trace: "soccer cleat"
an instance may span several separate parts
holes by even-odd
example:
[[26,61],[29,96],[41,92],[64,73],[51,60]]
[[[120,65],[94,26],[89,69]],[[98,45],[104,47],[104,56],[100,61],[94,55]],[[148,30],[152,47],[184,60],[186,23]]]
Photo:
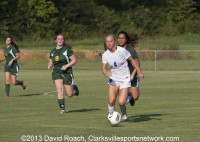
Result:
[[67,112],[64,110],[60,110],[60,114],[63,114]]
[[4,93],[4,98],[8,98],[10,97],[6,94],[8,93]]
[[79,90],[77,86],[78,85],[73,85],[74,95],[79,96]]
[[20,81],[22,82],[21,87],[25,90],[26,89],[26,85],[25,85],[23,80]]
[[121,120],[124,121],[126,121],[128,118],[126,114],[122,115],[122,116]]
[[135,104],[135,100],[132,98],[131,97],[130,104],[132,106],[136,105]]

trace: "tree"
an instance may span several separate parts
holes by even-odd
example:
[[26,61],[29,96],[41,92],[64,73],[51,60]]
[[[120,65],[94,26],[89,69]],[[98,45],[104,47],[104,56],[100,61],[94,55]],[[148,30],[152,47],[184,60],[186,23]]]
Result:
[[199,14],[195,12],[196,10],[195,5],[196,3],[192,0],[183,0],[177,1],[169,0],[169,6],[168,21],[168,26],[172,27],[174,27],[170,29],[169,32],[177,34],[177,33],[180,34],[182,33],[196,31],[190,26],[194,24],[193,22],[197,20],[195,19],[200,16],[198,16]]
[[39,0],[41,1],[35,0],[28,0],[29,14],[29,21],[27,22],[27,26],[29,29],[29,34],[33,35],[33,36],[35,35],[39,37],[46,37],[54,35],[54,27],[56,19],[55,14],[59,12],[58,11],[54,4],[53,4],[51,0]]
[[70,0],[64,1],[66,0],[62,0],[56,1],[58,0],[53,0],[53,2],[58,10],[59,12],[57,15],[58,20],[56,33],[60,33],[61,32],[65,34],[66,36],[76,38],[81,38],[81,36],[85,35],[89,32],[91,32],[91,29],[94,30],[94,24],[96,15],[96,5],[93,0]]
[[5,35],[8,34],[8,26],[7,26],[9,23],[9,19],[8,21],[9,17],[9,16],[7,12],[8,1],[6,0],[1,0],[0,3],[0,31],[1,35]]

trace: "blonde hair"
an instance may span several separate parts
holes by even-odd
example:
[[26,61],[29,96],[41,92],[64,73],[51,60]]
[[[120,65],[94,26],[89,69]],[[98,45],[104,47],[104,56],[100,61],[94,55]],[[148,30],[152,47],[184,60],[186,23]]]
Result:
[[107,36],[106,34],[105,40],[105,42],[107,37],[112,37],[114,40],[115,42],[115,36],[112,34],[108,34]]

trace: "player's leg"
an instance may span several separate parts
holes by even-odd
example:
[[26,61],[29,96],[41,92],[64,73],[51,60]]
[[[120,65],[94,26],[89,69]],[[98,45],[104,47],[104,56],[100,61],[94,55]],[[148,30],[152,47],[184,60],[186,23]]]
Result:
[[61,79],[56,79],[55,81],[54,79],[54,84],[56,89],[58,102],[61,112],[61,113],[65,113],[65,102],[64,93],[63,80]]
[[64,83],[64,88],[66,93],[68,97],[71,97],[75,95],[78,96],[79,94],[79,90],[77,86],[78,85],[72,84],[74,83],[74,79],[72,78],[74,78],[72,74],[62,74],[62,76]]
[[79,90],[77,86],[75,85],[64,85],[64,88],[67,96],[71,98],[72,97],[75,95],[76,96],[80,95],[79,94]]
[[139,87],[140,86],[136,87],[131,87],[129,91],[131,96],[130,103],[131,106],[134,106],[136,100],[137,101],[138,100],[140,92]]
[[10,76],[11,76],[10,72],[6,72],[4,73],[5,75],[5,88],[4,97],[9,97],[10,89]]
[[109,85],[108,90],[108,111],[110,115],[115,111],[115,104],[117,95],[119,88],[118,86]]
[[127,103],[126,103],[127,105],[130,101],[130,105],[133,106],[134,106],[136,100],[138,100],[140,92],[139,89],[139,81],[140,81],[138,77],[136,76],[131,82],[131,88],[129,89],[129,93],[127,99]]
[[126,105],[127,96],[129,89],[130,88],[121,88],[119,91],[119,99],[118,99],[120,107],[122,114],[122,120],[126,120],[127,118],[126,107],[125,103]]
[[64,85],[64,88],[67,96],[71,98],[73,95],[74,97],[73,89],[73,85]]
[[18,65],[14,65],[11,69],[11,76],[12,84],[15,85],[19,85],[24,89],[26,89],[26,84],[25,86],[24,81],[20,80],[22,81],[17,80],[17,76],[19,72],[19,68]]

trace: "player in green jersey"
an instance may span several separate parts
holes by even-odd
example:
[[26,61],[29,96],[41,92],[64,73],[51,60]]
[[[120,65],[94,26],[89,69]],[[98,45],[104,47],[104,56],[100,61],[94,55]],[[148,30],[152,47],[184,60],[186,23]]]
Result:
[[60,109],[60,113],[65,113],[65,105],[64,90],[67,95],[70,98],[75,95],[78,96],[79,94],[78,86],[74,85],[74,79],[73,74],[72,67],[77,61],[77,59],[73,52],[70,48],[65,45],[65,40],[63,35],[59,34],[56,38],[56,48],[53,49],[50,53],[50,60],[49,58],[48,68],[49,70],[53,68],[52,77],[57,93],[58,104],[59,104]]
[[12,84],[15,85],[21,85],[23,89],[26,89],[26,84],[25,86],[24,81],[21,81],[17,80],[17,76],[19,72],[19,67],[17,61],[20,57],[20,53],[18,47],[14,42],[12,39],[12,37],[8,36],[6,39],[6,46],[7,47],[3,48],[4,54],[4,58],[1,60],[0,61],[1,62],[5,60],[6,61],[4,69],[5,75],[5,91],[4,95],[5,97],[9,97],[10,89],[10,79],[12,80]]
[[[138,100],[140,92],[139,89],[139,78],[136,70],[129,61],[128,63],[129,69],[130,69],[131,77],[131,86],[129,90],[129,94],[127,99],[127,103],[131,102],[129,103],[131,104],[129,105],[134,106],[136,100]],[[118,34],[118,42],[120,46],[126,48],[126,49],[131,55],[133,59],[134,59],[138,66],[140,66],[140,62],[138,58],[136,50],[128,43],[130,42],[128,33],[124,31],[120,31]],[[126,114],[122,114],[122,119],[126,120],[127,119],[127,115]]]

